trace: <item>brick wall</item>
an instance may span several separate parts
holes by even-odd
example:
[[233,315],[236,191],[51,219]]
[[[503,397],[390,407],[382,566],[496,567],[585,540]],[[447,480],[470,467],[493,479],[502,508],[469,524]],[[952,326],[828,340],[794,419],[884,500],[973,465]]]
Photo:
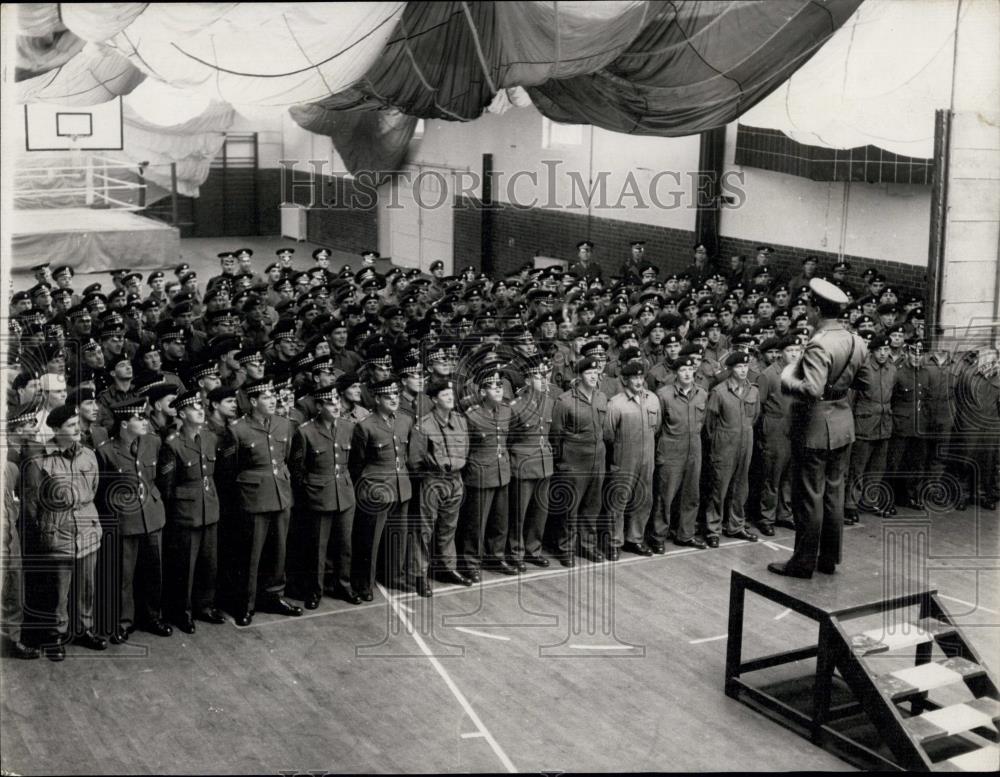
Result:
[[[595,244],[594,255],[606,275],[617,274],[629,251],[629,241],[646,240],[646,257],[661,267],[661,274],[680,272],[691,263],[695,233],[690,231],[584,215],[562,211],[534,208],[516,208],[504,203],[496,203],[493,213],[493,235],[494,269],[498,277],[513,272],[536,254],[571,260],[576,256],[575,243],[589,237]],[[833,265],[838,259],[836,254],[777,244],[763,238],[753,241],[720,236],[720,255],[746,254],[751,261],[757,245],[766,243],[776,250],[771,264],[787,277],[797,274],[806,255],[816,255],[822,269]],[[454,239],[456,272],[468,264],[480,269],[480,233],[481,213],[466,199],[455,202]],[[873,266],[884,274],[895,287],[909,293],[923,295],[926,285],[925,268],[860,256],[845,256],[852,266],[853,281],[859,283],[860,271]]]
[[[758,245],[766,244],[774,248],[771,263],[786,279],[800,273],[802,259],[811,255],[818,259],[820,270],[828,269],[840,259],[837,254],[772,243],[765,240],[753,241],[720,235],[720,254],[724,257],[740,254],[746,255],[748,262],[752,261]],[[893,288],[922,297],[926,292],[926,267],[915,266],[868,257],[845,255],[844,259],[850,263],[852,269],[847,278],[856,288],[861,286],[860,274],[866,269],[875,268],[886,277]]]
[[[317,206],[310,209],[307,214],[307,236],[309,241],[338,250],[355,254],[365,250],[376,249],[378,245],[377,205],[373,202],[370,207],[347,206],[356,194],[353,180],[334,176],[323,176],[322,198],[334,207]],[[295,201],[307,204],[308,191],[301,187],[294,190]],[[317,202],[321,198],[317,192]]]

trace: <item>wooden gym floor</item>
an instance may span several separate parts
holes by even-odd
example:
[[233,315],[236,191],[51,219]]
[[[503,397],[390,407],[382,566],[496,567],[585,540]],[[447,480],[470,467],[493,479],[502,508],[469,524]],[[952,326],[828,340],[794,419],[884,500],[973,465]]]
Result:
[[[650,559],[626,555],[618,564],[595,567],[583,561],[571,572],[558,565],[513,579],[487,574],[481,588],[436,587],[433,600],[393,595],[359,607],[325,598],[319,609],[295,620],[260,614],[249,629],[199,624],[198,633],[163,639],[137,632],[129,644],[97,654],[71,647],[66,662],[3,660],[0,753],[4,773],[273,773],[281,771],[389,772],[771,770],[847,770],[850,766],[723,694],[730,569],[767,577],[766,563],[787,557],[794,538],[782,529],[770,544],[725,540],[719,550],[678,549]],[[894,587],[898,569],[911,578],[922,570],[993,670],[999,667],[1000,599],[997,515],[968,512],[927,516],[909,510],[886,522],[869,516],[845,531],[845,563],[836,577],[819,575],[801,585],[864,587],[876,599]],[[816,642],[816,625],[753,596],[746,615],[744,658]],[[924,555],[908,562],[894,549],[910,546]]]

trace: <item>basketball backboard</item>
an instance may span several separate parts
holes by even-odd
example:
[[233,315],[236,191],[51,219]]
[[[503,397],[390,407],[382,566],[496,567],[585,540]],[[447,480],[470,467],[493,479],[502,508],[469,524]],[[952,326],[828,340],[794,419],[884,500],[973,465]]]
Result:
[[32,103],[24,105],[26,151],[123,150],[122,98],[118,97],[108,102],[90,106],[62,106],[46,103]]

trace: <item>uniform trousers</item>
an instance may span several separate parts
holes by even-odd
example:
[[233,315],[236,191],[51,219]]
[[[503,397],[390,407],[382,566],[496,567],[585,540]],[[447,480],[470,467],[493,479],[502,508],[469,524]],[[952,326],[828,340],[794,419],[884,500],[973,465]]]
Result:
[[508,485],[488,488],[465,487],[465,497],[460,512],[458,551],[458,565],[462,571],[478,571],[484,561],[498,562],[505,559],[506,544],[508,528]]
[[779,432],[762,436],[762,453],[763,467],[760,491],[759,519],[761,524],[773,526],[776,521],[787,521],[791,515],[791,442],[788,436]]
[[889,438],[875,440],[856,440],[851,447],[847,491],[845,498],[845,508],[857,511],[862,504],[869,508],[882,509],[889,505],[889,496],[884,481],[886,470]]
[[962,431],[956,430],[953,435],[953,446],[957,450],[960,461],[956,462],[956,472],[959,478],[962,497],[969,500],[996,501],[1000,495],[1000,433],[985,431]]
[[570,465],[565,469],[556,471],[553,477],[550,492],[550,505],[561,510],[564,520],[558,546],[559,552],[564,555],[573,555],[580,548],[590,551],[595,550],[599,540],[598,535],[602,501],[604,475],[602,471],[593,471],[589,468],[574,468]]
[[[299,587],[304,596],[322,596],[325,587],[336,588],[342,591],[351,591],[351,575],[352,537],[355,509],[355,505],[341,511],[307,511],[302,518],[301,573]],[[326,585],[328,559],[332,561],[329,571],[330,586]]]
[[516,561],[523,561],[525,555],[538,556],[542,553],[543,538],[549,510],[550,477],[541,478],[512,478],[509,488],[509,494],[512,504],[513,526],[509,527],[507,543],[507,555]]
[[263,587],[266,597],[273,600],[282,597],[285,587],[285,563],[290,510],[284,510],[246,514],[243,527],[242,558],[236,572],[239,583],[234,603],[239,613],[255,609],[259,585]]
[[[669,456],[656,465],[656,475],[659,494],[658,509],[654,511],[649,530],[650,539],[661,545],[668,539],[672,525],[672,513],[675,500],[677,504],[678,516],[674,535],[678,541],[687,541],[695,536],[701,493],[700,489],[702,457],[700,436],[697,436],[697,445],[692,445],[687,456],[680,458]],[[661,449],[670,445],[669,441]]]
[[168,525],[164,530],[166,585],[169,609],[172,615],[191,617],[214,607],[216,594],[218,522],[202,527]]
[[12,642],[20,641],[24,615],[24,593],[21,545],[20,537],[16,525],[16,515],[5,516],[5,522],[9,521],[8,528],[10,544],[3,548],[3,553],[0,557],[0,586],[0,630]]
[[63,642],[94,627],[94,600],[97,553],[90,553],[80,558],[54,557],[40,559],[38,580],[41,584],[37,599],[42,632],[47,636],[46,642]]
[[649,521],[652,502],[653,460],[626,470],[614,470],[607,474],[607,487],[608,511],[611,517],[611,534],[610,543],[612,547],[620,548],[624,542],[640,544],[644,541],[646,526]]
[[[121,558],[120,601],[119,624],[122,629],[132,629],[138,622],[148,624],[158,620],[162,617],[162,598],[163,576],[162,553],[162,529],[154,532],[120,536]],[[137,586],[141,590],[137,603],[136,590]]]
[[417,578],[425,578],[432,566],[438,570],[456,571],[456,533],[458,528],[460,511],[464,495],[464,486],[460,472],[429,474],[422,477],[418,509],[413,516],[410,550],[410,574]]
[[730,534],[743,530],[745,525],[745,507],[748,496],[748,475],[752,452],[752,434],[745,431],[732,433],[717,432],[712,439],[712,449],[709,455],[711,470],[711,487],[706,514],[707,536],[718,536],[722,530]]
[[851,452],[851,444],[831,450],[816,449],[799,446],[793,447],[792,480],[792,505],[796,528],[794,553],[785,566],[792,571],[813,573],[818,561],[831,564],[841,563],[845,487],[845,477]]
[[926,452],[927,442],[923,437],[894,435],[890,440],[887,455],[887,467],[895,501],[899,503],[908,502],[913,504],[919,501],[924,479],[928,473]]
[[385,567],[391,574],[405,567],[405,535],[408,517],[409,500],[402,502],[388,502],[378,503],[368,499],[363,507],[359,504],[356,510],[352,536],[352,570],[353,590],[361,595],[369,594],[374,587],[383,532],[388,533],[388,556]]

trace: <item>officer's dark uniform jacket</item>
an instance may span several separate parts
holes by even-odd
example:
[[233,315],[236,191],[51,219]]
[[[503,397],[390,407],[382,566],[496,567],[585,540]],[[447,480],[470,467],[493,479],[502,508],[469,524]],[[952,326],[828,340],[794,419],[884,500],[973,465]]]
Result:
[[340,512],[355,505],[354,487],[349,470],[350,455],[355,424],[344,418],[336,418],[330,429],[320,420],[310,420],[300,425],[293,436],[290,458],[290,467],[293,473],[296,496],[296,505],[312,512]]
[[508,440],[512,474],[517,479],[539,479],[552,476],[553,470],[553,451],[549,437],[555,400],[551,392],[539,392],[527,387],[520,391],[510,407],[512,412]]
[[921,415],[926,412],[929,380],[925,370],[921,366],[914,367],[906,362],[897,368],[892,393],[893,435],[899,437],[919,437],[921,425]]
[[165,511],[162,497],[156,482],[161,446],[161,440],[153,434],[137,436],[130,444],[118,437],[114,437],[99,445],[95,451],[100,465],[100,483],[98,503],[101,507],[102,518],[112,521],[122,536],[130,536],[151,533],[162,529],[165,524]]
[[238,492],[240,510],[251,513],[278,512],[292,507],[292,489],[287,462],[291,445],[292,432],[289,420],[275,414],[270,417],[269,425],[265,426],[252,415],[231,421],[228,432],[228,440],[224,443],[223,457],[232,460],[225,462],[226,469],[235,473],[235,482]]
[[163,444],[160,460],[158,482],[165,501],[169,506],[169,520],[172,525],[187,528],[201,528],[218,522],[220,505],[215,480],[219,440],[213,432],[203,427],[193,441],[182,431],[169,434]]
[[412,495],[412,488],[408,469],[413,421],[409,416],[397,412],[389,421],[376,411],[355,426],[352,441],[350,470],[357,486],[357,498],[360,503],[371,507],[390,506],[394,503],[408,501]]
[[608,397],[596,388],[588,401],[577,381],[571,388],[560,395],[554,404],[552,425],[550,431],[557,469],[592,472],[604,470],[606,453],[605,436]]
[[510,457],[507,447],[507,440],[512,414],[509,405],[500,404],[491,408],[485,404],[477,404],[469,408],[465,414],[469,430],[469,450],[467,463],[463,473],[465,484],[470,487],[484,489],[504,486],[509,483],[511,474]]

